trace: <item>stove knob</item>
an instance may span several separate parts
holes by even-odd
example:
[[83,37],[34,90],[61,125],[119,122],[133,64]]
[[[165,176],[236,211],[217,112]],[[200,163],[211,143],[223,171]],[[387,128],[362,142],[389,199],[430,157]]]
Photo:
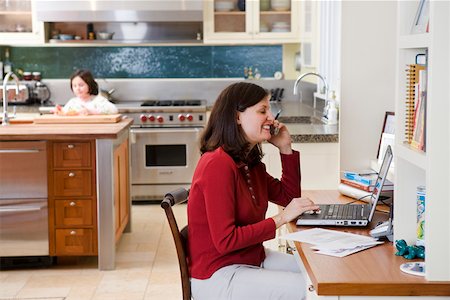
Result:
[[156,118],[159,123],[162,123],[164,120],[165,119],[161,116],[157,116],[157,118]]
[[146,122],[147,120],[147,116],[143,115],[142,116],[141,114],[140,119],[142,122]]
[[185,121],[186,117],[182,114],[179,114],[178,117],[179,121]]
[[156,120],[155,116],[151,115],[148,116],[149,121],[154,122]]
[[189,114],[185,117],[190,121],[193,121],[193,116]]

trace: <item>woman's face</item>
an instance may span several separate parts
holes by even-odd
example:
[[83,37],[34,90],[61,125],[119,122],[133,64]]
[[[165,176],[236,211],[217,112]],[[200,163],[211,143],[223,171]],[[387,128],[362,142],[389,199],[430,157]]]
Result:
[[72,89],[76,97],[77,97],[83,100],[87,100],[90,99],[89,87],[88,85],[81,77],[77,76],[73,78],[72,83]]
[[253,146],[271,138],[270,129],[270,125],[273,125],[274,117],[270,109],[269,95],[262,100],[258,103],[245,109],[243,112],[238,112],[238,119],[237,121],[241,126],[246,136],[247,141]]

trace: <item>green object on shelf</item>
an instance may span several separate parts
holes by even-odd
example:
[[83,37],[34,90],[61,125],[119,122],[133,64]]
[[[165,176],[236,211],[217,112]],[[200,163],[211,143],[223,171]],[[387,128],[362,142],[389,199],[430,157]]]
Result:
[[420,246],[412,245],[408,246],[405,240],[395,240],[395,245],[398,251],[394,255],[401,256],[402,256],[407,259],[421,258],[424,259],[425,257],[425,248],[424,246]]
[[398,251],[394,254],[398,256],[402,256],[406,253],[407,249],[407,244],[405,240],[396,240],[395,243],[395,245]]

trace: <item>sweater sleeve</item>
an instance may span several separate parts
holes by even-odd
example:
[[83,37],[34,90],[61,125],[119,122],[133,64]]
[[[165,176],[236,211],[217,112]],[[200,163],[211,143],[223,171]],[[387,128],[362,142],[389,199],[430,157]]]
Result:
[[63,113],[68,114],[75,114],[79,112],[84,108],[83,106],[78,99],[78,98],[74,97],[76,98],[71,98],[64,106],[62,109]]
[[275,223],[271,218],[263,220],[250,224],[240,225],[236,218],[239,210],[251,210],[251,207],[247,207],[245,201],[241,201],[237,185],[238,178],[239,174],[231,158],[227,159],[222,156],[221,159],[211,160],[204,170],[202,176],[205,180],[202,185],[208,224],[213,244],[219,253],[225,254],[230,252],[257,244],[275,237]]
[[114,114],[118,113],[118,110],[116,106],[104,97],[100,95],[97,95],[92,101],[90,107],[90,113],[95,114]]
[[266,173],[267,178],[269,195],[269,199],[276,204],[283,206],[286,206],[292,199],[297,197],[301,197],[301,183],[300,160],[300,153],[297,151],[293,151],[293,153],[289,155],[279,153],[281,157],[282,172],[281,181],[277,179]]

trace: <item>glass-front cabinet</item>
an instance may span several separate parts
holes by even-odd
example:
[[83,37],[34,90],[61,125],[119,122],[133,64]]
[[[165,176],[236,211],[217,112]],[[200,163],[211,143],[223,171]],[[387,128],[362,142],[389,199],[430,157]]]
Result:
[[18,44],[34,44],[42,41],[41,40],[43,29],[43,25],[39,26],[35,16],[35,0],[0,0],[0,44],[5,44],[9,45]]
[[300,32],[299,28],[300,24],[298,20],[300,4],[300,0],[206,0],[204,3],[204,39],[205,43],[226,43],[241,44],[264,43],[296,43],[300,41]]

